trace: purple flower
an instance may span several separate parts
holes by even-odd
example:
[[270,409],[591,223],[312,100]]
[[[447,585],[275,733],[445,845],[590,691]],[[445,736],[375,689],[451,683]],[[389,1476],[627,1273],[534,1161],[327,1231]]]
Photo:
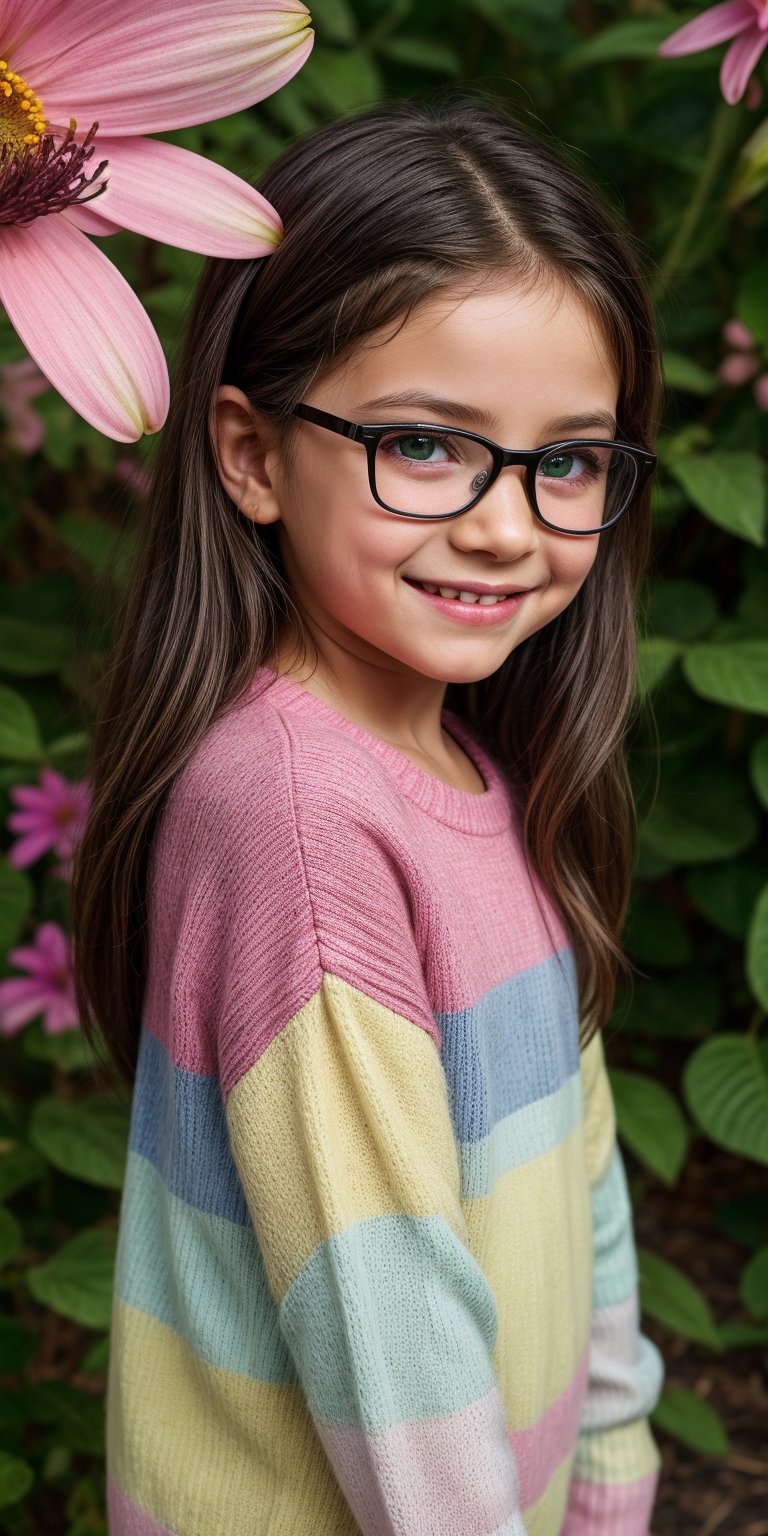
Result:
[[32,945],[18,947],[9,951],[8,958],[11,963],[28,971],[27,977],[10,978],[0,981],[0,1034],[8,1037],[16,1034],[24,1024],[42,1014],[44,1031],[53,1036],[78,1025],[78,1020],[68,936],[55,922],[45,922],[37,928]]
[[768,0],[724,0],[677,30],[660,45],[658,52],[662,57],[675,57],[700,51],[727,40],[733,40],[723,59],[720,72],[720,83],[723,96],[729,104],[735,104],[745,93],[750,76],[768,44]]

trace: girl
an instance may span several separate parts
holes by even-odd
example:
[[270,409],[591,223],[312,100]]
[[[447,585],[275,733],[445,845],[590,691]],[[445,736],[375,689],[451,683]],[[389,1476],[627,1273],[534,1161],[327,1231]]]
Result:
[[631,250],[593,187],[493,105],[468,100],[433,107],[394,103],[324,128],[287,150],[259,182],[286,228],[276,254],[250,264],[209,260],[191,317],[137,565],[120,623],[92,756],[93,809],[74,877],[74,934],[82,1020],[135,1090],[116,1273],[108,1406],[108,1498],[112,1536],[559,1536],[645,1536],[659,1467],[646,1417],[660,1394],[661,1358],[638,1328],[635,1248],[600,1031],[609,1019],[627,894],[631,831],[622,742],[633,683],[634,594],[648,554],[648,480],[659,375],[653,321]]

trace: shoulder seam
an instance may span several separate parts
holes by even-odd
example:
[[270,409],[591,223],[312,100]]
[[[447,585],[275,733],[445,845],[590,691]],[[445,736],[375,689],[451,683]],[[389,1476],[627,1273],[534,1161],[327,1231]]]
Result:
[[295,791],[294,759],[293,742],[288,723],[280,711],[276,709],[275,714],[284,733],[287,743],[289,768],[288,783],[293,821],[299,850],[306,894],[312,921],[312,927],[318,963],[321,973],[326,974],[321,955],[316,916],[308,873],[307,860],[299,821]]

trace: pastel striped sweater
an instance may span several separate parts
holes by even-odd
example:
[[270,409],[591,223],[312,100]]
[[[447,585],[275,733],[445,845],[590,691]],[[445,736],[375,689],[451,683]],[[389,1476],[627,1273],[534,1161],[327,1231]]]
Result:
[[448,786],[290,680],[262,666],[237,705],[213,725],[171,787],[151,850],[149,890],[149,964],[118,1247],[107,1403],[109,1529],[113,1536],[612,1536],[647,1536],[660,1460],[646,1420],[661,1390],[662,1359],[639,1327],[631,1214],[600,1035],[580,1054],[574,961],[562,923],[525,864],[515,807],[501,770],[450,710],[442,722],[475,761],[487,788],[478,794]]

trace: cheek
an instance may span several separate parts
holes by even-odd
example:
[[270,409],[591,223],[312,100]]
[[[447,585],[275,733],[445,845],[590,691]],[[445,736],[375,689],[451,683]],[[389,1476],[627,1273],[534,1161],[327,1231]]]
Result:
[[575,594],[585,579],[594,563],[598,549],[600,535],[592,537],[574,538],[547,536],[547,553],[551,584]]

